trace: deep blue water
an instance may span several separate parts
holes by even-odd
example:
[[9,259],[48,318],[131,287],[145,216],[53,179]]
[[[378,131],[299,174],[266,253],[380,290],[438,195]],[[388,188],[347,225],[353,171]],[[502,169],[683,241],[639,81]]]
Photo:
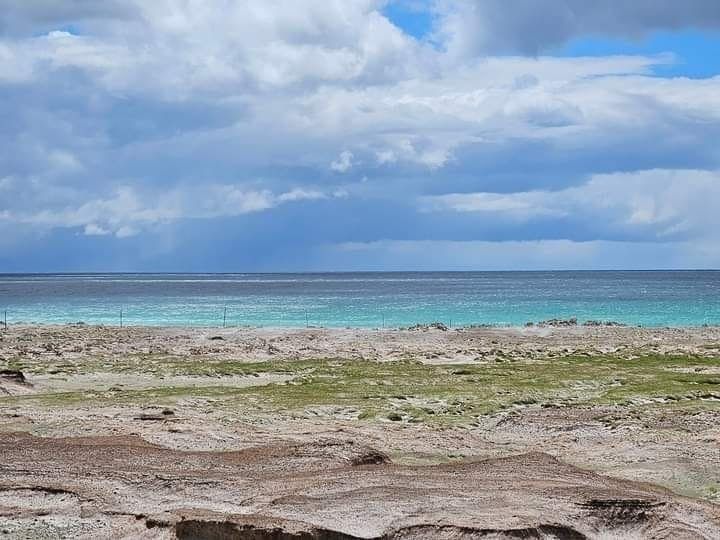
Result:
[[228,326],[244,325],[301,327],[306,325],[340,327],[393,327],[438,321],[457,326],[474,324],[521,325],[529,321],[575,317],[579,320],[610,320],[628,324],[650,326],[694,326],[720,323],[720,271],[642,271],[624,272],[605,271],[601,272],[492,272],[273,274],[95,274],[73,275],[0,275],[0,313],[6,309],[8,322],[63,323],[81,321],[94,324],[119,324],[120,310],[127,325],[220,326],[226,309]]

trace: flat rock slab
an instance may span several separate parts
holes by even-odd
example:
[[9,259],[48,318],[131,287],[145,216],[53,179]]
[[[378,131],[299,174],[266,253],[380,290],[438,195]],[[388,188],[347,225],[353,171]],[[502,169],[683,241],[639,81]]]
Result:
[[100,437],[52,439],[19,433],[2,435],[0,443],[0,531],[14,538],[101,537],[226,539],[265,538],[282,539],[362,539],[589,538],[720,538],[720,507],[684,498],[658,487],[608,478],[564,464],[545,454],[530,454],[463,464],[413,467],[392,465],[384,455],[362,444],[321,440],[308,444],[288,443],[233,452],[184,452],[152,445],[136,437]]

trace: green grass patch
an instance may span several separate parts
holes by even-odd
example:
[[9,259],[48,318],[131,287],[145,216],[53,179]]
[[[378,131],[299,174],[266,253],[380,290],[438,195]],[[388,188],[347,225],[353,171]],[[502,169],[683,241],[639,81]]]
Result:
[[[604,356],[591,357],[583,356],[559,357],[538,361],[496,362],[485,364],[450,365],[428,365],[410,360],[385,363],[331,359],[290,362],[270,362],[252,363],[202,358],[178,358],[160,355],[132,355],[118,359],[92,359],[53,366],[54,372],[64,374],[102,372],[142,374],[152,377],[183,376],[221,377],[258,375],[264,373],[285,373],[294,377],[290,382],[246,387],[185,385],[138,390],[124,389],[100,393],[89,389],[77,392],[0,397],[0,407],[23,402],[54,406],[132,404],[170,404],[186,396],[213,399],[213,406],[237,412],[252,411],[265,414],[301,415],[314,408],[323,408],[323,414],[332,414],[333,407],[342,412],[354,411],[355,418],[365,421],[416,422],[446,425],[469,424],[482,415],[525,407],[547,407],[610,404],[641,407],[653,402],[663,406],[690,406],[716,410],[720,399],[720,376],[703,373],[701,369],[720,366],[720,359],[703,357],[648,355],[633,359]],[[23,369],[23,362],[11,361],[7,367]]]

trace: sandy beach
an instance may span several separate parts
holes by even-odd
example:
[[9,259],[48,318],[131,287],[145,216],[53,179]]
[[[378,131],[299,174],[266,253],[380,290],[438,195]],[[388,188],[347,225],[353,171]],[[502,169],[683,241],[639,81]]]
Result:
[[218,329],[11,325],[0,336],[0,537],[26,538],[720,538],[720,328],[669,329],[555,324],[518,328],[359,330],[238,328]]

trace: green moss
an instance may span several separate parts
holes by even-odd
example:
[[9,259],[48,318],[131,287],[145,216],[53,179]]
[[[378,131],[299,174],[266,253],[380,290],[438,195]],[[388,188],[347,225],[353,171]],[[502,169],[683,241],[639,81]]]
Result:
[[[361,421],[386,420],[391,413],[407,421],[434,424],[471,424],[481,415],[519,407],[529,407],[613,404],[629,407],[654,406],[717,409],[720,396],[720,377],[703,373],[703,369],[720,367],[720,359],[704,357],[649,355],[626,359],[609,356],[568,356],[542,360],[444,366],[424,364],[410,360],[381,363],[355,360],[323,359],[293,362],[268,362],[252,363],[204,358],[179,358],[166,355],[131,355],[119,359],[98,358],[60,364],[51,367],[69,376],[74,373],[113,372],[140,374],[155,377],[183,375],[208,377],[251,376],[266,373],[282,373],[294,376],[290,382],[239,388],[228,386],[181,386],[97,393],[90,391],[8,397],[0,398],[0,406],[25,401],[53,406],[85,405],[169,403],[188,396],[214,399],[213,406],[235,412],[258,414],[302,414],[304,410],[318,406],[338,406],[357,410]],[[41,369],[34,364],[12,360],[7,367],[32,370]]]
[[[419,421],[435,423],[466,423],[481,415],[516,406],[539,406],[543,403],[561,403],[565,405],[622,404],[630,406],[650,400],[683,402],[694,401],[700,406],[715,407],[710,400],[706,405],[702,400],[713,396],[714,380],[700,374],[687,374],[668,371],[668,367],[680,367],[698,363],[697,358],[650,356],[634,360],[623,360],[612,358],[559,358],[544,362],[518,363],[510,367],[496,364],[453,366],[433,366],[410,361],[383,363],[360,361],[312,361],[300,363],[293,368],[302,375],[290,384],[279,384],[243,389],[234,401],[239,406],[246,395],[253,395],[269,410],[291,410],[320,405],[354,406],[364,410],[360,417],[364,419],[396,413]],[[704,359],[702,363],[717,365],[719,361]]]

